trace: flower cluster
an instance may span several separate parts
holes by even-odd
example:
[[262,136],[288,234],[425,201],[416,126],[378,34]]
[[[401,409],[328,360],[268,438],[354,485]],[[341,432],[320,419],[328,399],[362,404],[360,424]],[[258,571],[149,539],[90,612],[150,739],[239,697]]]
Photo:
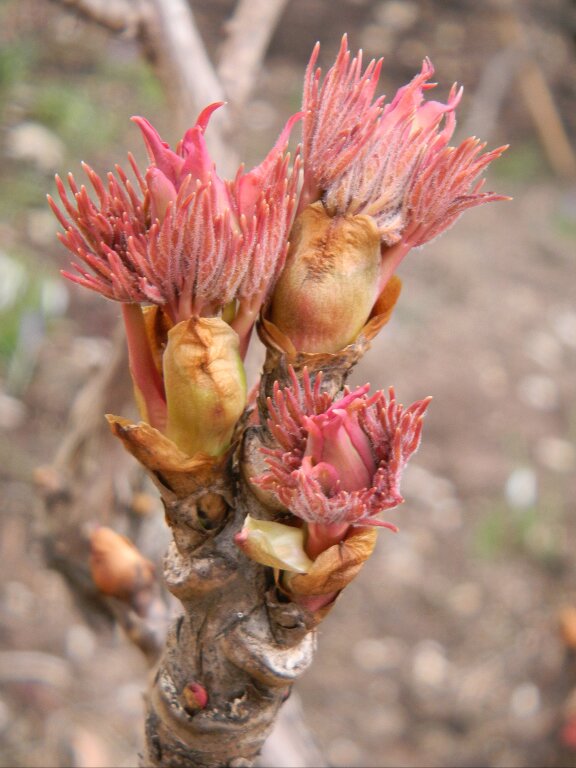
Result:
[[252,482],[270,492],[298,518],[307,524],[308,537],[307,552],[311,557],[327,545],[343,538],[351,525],[375,525],[396,529],[392,524],[378,520],[375,516],[404,502],[399,487],[402,473],[409,459],[419,446],[423,417],[431,398],[417,401],[405,410],[396,400],[394,390],[390,389],[388,399],[381,390],[368,397],[369,384],[344,393],[342,398],[332,402],[329,395],[321,391],[322,375],[318,375],[313,384],[305,369],[301,384],[291,369],[292,387],[283,389],[276,385],[273,397],[268,400],[269,414],[268,427],[277,444],[277,448],[263,449],[267,456],[268,470]]
[[[481,174],[506,147],[487,152],[475,137],[450,147],[462,91],[454,84],[445,102],[426,99],[434,71],[431,61],[388,102],[376,94],[382,61],[371,61],[364,70],[361,53],[352,58],[345,36],[335,62],[325,75],[316,66],[320,47],[315,47],[305,75],[302,110],[289,119],[272,149],[258,167],[227,180],[218,175],[204,139],[211,115],[221,104],[208,105],[173,150],[145,118],[136,117],[150,160],[143,173],[130,155],[134,182],[118,167],[103,180],[88,166],[84,167],[92,192],[68,175],[68,188],[57,178],[60,203],[49,201],[64,231],[59,236],[75,259],[65,277],[122,304],[136,398],[143,420],[138,434],[117,418],[113,428],[138,443],[137,456],[151,455],[150,445],[163,445],[163,477],[206,466],[206,455],[216,463],[229,450],[247,402],[243,361],[257,316],[285,355],[337,356],[349,345],[379,329],[389,317],[401,288],[395,269],[410,249],[424,244],[448,228],[465,209],[504,198],[482,190]],[[402,409],[392,391],[369,396],[367,387],[345,392],[334,403],[322,390],[321,377],[299,383],[293,373],[291,388],[276,388],[269,404],[269,432],[277,443],[267,451],[268,470],[253,482],[293,513],[311,558],[346,535],[352,526],[385,525],[375,515],[400,503],[399,481],[404,466],[418,446],[427,399]],[[286,146],[297,122],[302,121],[302,142],[292,162]],[[252,537],[269,535],[252,523]]]

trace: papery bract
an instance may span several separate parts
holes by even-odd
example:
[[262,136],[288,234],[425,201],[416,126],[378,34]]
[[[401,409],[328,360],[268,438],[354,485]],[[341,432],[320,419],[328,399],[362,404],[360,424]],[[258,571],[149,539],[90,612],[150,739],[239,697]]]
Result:
[[301,528],[290,526],[277,522],[255,519],[248,515],[241,530],[235,537],[235,542],[248,557],[264,565],[278,569],[298,573],[307,573],[311,568],[312,562],[304,550],[304,534]]

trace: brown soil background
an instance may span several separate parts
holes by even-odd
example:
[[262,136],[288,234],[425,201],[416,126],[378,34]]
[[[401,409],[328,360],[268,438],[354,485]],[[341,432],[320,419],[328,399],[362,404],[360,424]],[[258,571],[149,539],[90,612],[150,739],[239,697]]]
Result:
[[[314,669],[297,685],[308,723],[328,761],[335,766],[573,766],[576,756],[561,740],[562,727],[576,707],[576,667],[559,631],[559,611],[576,603],[574,547],[576,470],[576,186],[554,172],[515,78],[506,89],[494,125],[470,127],[493,146],[510,141],[512,148],[490,175],[488,186],[515,199],[470,211],[445,236],[408,257],[400,272],[405,288],[395,315],[357,370],[352,381],[383,389],[393,383],[404,403],[433,394],[422,447],[404,479],[405,505],[388,516],[402,528],[398,535],[382,532],[375,555],[322,627]],[[35,532],[39,505],[30,478],[35,467],[49,462],[63,434],[70,403],[84,380],[106,361],[116,308],[70,288],[68,311],[34,326],[37,313],[25,307],[18,316],[19,341],[5,345],[0,362],[0,482],[0,766],[133,766],[141,740],[141,693],[147,676],[142,660],[120,635],[86,624],[60,576],[45,568]],[[55,277],[65,258],[54,237],[56,227],[45,214],[43,195],[53,189],[52,172],[77,171],[81,158],[102,170],[122,161],[138,140],[127,118],[136,112],[147,115],[169,141],[174,142],[169,114],[131,42],[110,37],[42,0],[6,0],[0,10],[0,39],[4,60],[21,46],[35,51],[36,63],[27,69],[8,61],[2,94],[0,249],[25,261],[29,273]],[[343,31],[369,56],[385,55],[383,90],[390,95],[413,75],[425,54],[435,63],[441,99],[455,79],[466,85],[459,130],[476,107],[487,68],[504,49],[495,22],[501,4],[456,0],[292,0],[276,34],[240,134],[246,162],[256,162],[289,113],[298,107],[303,70],[316,38],[323,42],[323,62],[330,64]],[[531,54],[542,70],[570,138],[576,131],[575,3],[565,0],[519,3]],[[103,112],[104,137],[80,133],[85,114],[69,108],[72,138],[52,163],[20,150],[14,138],[25,123],[44,123],[38,104],[59,89]],[[195,0],[198,22],[215,51],[230,3]],[[503,59],[488,95],[506,80],[509,64]],[[6,312],[0,316],[6,332],[12,322]]]

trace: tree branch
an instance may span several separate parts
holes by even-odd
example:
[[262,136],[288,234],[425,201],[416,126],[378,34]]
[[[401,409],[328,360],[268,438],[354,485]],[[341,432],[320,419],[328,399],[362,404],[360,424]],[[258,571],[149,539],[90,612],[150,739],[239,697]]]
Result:
[[137,37],[142,27],[148,22],[150,14],[150,7],[149,0],[53,0],[76,12],[88,20],[95,22],[113,32],[122,33],[129,37]]
[[288,4],[288,0],[239,0],[234,14],[226,24],[228,36],[222,47],[218,69],[218,75],[226,93],[237,110],[242,108],[253,89],[271,38],[283,12]]
[[[35,473],[35,481],[44,503],[44,513],[39,524],[47,563],[65,576],[88,620],[92,622],[99,617],[115,621],[122,626],[131,640],[152,662],[158,655],[165,639],[169,610],[169,603],[154,592],[146,616],[137,616],[130,606],[102,594],[97,590],[90,573],[90,530],[96,522],[107,518],[114,526],[128,531],[127,510],[132,504],[134,487],[142,483],[143,474],[126,453],[110,445],[109,429],[103,416],[106,411],[124,409],[132,396],[132,389],[127,370],[126,346],[122,329],[118,326],[108,363],[89,379],[77,396],[71,408],[66,432],[51,466],[38,467]],[[162,524],[142,518],[138,526]],[[118,477],[123,477],[127,493],[118,487]]]
[[515,62],[518,87],[546,155],[553,170],[559,177],[569,180],[576,178],[576,155],[542,68],[534,56],[527,28],[522,16],[522,6],[514,0],[510,0],[502,6],[492,3],[496,14],[496,28],[502,41],[516,56]]
[[[151,0],[154,10],[154,24],[148,27],[148,31],[159,58],[162,78],[174,104],[182,132],[192,123],[198,113],[210,103],[226,100],[226,95],[214,69],[196,25],[191,7],[185,0]],[[213,156],[218,159],[219,169],[225,174],[232,174],[237,166],[236,154],[224,137],[229,131],[229,120],[224,110],[220,110],[212,118],[209,131],[206,135],[206,140]]]

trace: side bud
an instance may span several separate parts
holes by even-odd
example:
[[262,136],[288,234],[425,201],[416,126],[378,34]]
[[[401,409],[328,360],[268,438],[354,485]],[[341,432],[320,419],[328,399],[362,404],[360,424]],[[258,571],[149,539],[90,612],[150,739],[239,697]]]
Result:
[[168,332],[168,341],[163,358],[163,368],[167,405],[167,419],[166,436],[190,457],[200,451],[213,456],[221,455],[229,446],[236,424],[243,412],[247,398],[245,374],[239,351],[239,340],[237,334],[220,318],[193,317],[176,325]]
[[291,232],[291,245],[286,265],[273,294],[269,318],[292,342],[299,352],[337,352],[353,342],[364,326],[377,300],[380,264],[380,236],[374,221],[366,215],[345,215],[330,217],[320,201],[306,207],[298,217]]
[[101,526],[93,531],[90,538],[90,569],[93,581],[99,591],[103,594],[114,597],[135,606],[142,600],[143,593],[151,588],[155,580],[155,572],[154,565],[143,556],[132,542],[109,527]]

